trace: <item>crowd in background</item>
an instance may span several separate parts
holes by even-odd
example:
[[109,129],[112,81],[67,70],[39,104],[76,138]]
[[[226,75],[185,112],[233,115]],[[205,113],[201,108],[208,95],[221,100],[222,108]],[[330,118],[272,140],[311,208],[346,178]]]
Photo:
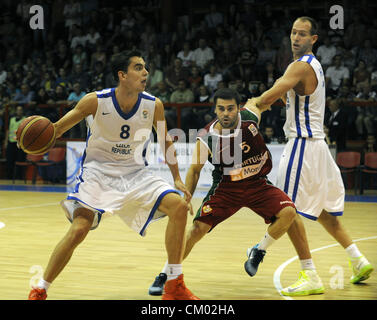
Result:
[[[138,1],[127,1],[128,6],[121,7],[109,5],[107,1],[84,0],[80,1],[41,1],[45,17],[43,30],[31,30],[29,23],[31,1],[8,2],[8,8],[1,11],[0,26],[0,141],[7,140],[4,113],[5,105],[9,105],[9,117],[17,117],[16,108],[23,105],[22,115],[41,114],[55,121],[59,118],[58,105],[68,105],[67,111],[88,92],[116,86],[111,74],[110,65],[113,55],[124,50],[137,49],[141,51],[148,66],[149,76],[146,90],[166,103],[211,103],[214,92],[223,87],[231,87],[239,92],[244,102],[251,97],[259,95],[272,86],[292,60],[290,41],[290,30],[295,17],[309,15],[319,20],[319,42],[314,46],[314,53],[321,62],[325,72],[328,103],[325,125],[329,144],[336,143],[338,149],[346,148],[346,139],[372,141],[368,147],[376,151],[377,102],[377,30],[376,7],[365,1],[358,2],[358,6],[347,3],[344,29],[332,30],[328,24],[330,14],[323,20],[323,12],[327,9],[311,10],[309,1],[304,1],[302,7],[292,1],[284,6],[277,6],[267,1],[241,1],[212,3],[195,16],[178,12],[174,22],[168,23],[161,18],[161,1],[147,1],[141,6]],[[274,106],[271,111],[264,112],[260,126],[268,143],[284,142],[283,126],[285,119],[285,110],[280,106]],[[211,107],[182,108],[182,129],[201,128],[215,116]],[[175,128],[177,119],[175,108],[166,108],[166,117],[169,128]],[[85,125],[79,125],[66,136],[73,138],[85,138]],[[375,102],[374,106],[365,106],[365,101]]]

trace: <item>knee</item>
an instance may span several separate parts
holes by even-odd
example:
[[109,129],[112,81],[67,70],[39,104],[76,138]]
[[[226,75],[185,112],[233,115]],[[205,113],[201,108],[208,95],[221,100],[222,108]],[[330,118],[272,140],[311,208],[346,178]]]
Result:
[[189,209],[187,202],[182,198],[179,198],[179,200],[177,200],[171,208],[169,213],[169,217],[175,219],[187,219],[187,213]]
[[282,211],[280,215],[282,217],[286,220],[288,224],[292,224],[295,220],[297,217],[297,213],[295,209],[296,208],[290,207],[285,207]]
[[68,233],[68,237],[70,241],[71,244],[75,246],[79,244],[84,240],[90,229],[90,226],[78,225],[72,225],[72,226]]
[[190,230],[191,236],[195,238],[201,238],[210,230],[211,226],[207,224],[196,220],[193,224]]

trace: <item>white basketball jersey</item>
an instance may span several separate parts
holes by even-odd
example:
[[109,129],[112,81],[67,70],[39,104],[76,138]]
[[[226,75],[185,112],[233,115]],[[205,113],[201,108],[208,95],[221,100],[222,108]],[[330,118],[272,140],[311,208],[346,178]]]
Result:
[[323,139],[325,136],[323,128],[325,109],[326,96],[325,95],[325,79],[321,64],[313,55],[305,55],[292,63],[299,61],[307,62],[312,67],[315,72],[318,82],[316,89],[311,95],[303,96],[298,95],[292,88],[287,92],[286,115],[286,121],[284,127],[284,131],[287,138],[293,138],[298,137],[319,139]]
[[88,131],[86,146],[83,157],[82,169],[89,168],[96,169],[107,175],[114,176],[120,176],[133,173],[143,168],[147,165],[146,158],[147,150],[151,137],[155,106],[155,97],[145,92],[139,94],[137,102],[130,112],[126,114],[121,109],[116,98],[115,92],[115,88],[111,88],[96,92],[98,100],[98,107],[95,117],[91,119],[87,119]]

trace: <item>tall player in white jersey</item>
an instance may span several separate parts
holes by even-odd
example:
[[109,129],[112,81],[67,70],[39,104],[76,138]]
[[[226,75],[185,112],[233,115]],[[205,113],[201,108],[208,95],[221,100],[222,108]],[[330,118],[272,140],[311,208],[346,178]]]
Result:
[[[54,124],[58,137],[85,118],[91,117],[81,170],[76,187],[61,204],[72,224],[70,229],[56,247],[51,256],[43,277],[29,295],[30,300],[44,300],[47,296],[47,289],[67,264],[75,249],[84,239],[90,230],[97,227],[103,213],[116,214],[131,228],[143,236],[148,225],[154,220],[167,216],[169,220],[165,231],[165,242],[168,259],[168,279],[162,300],[198,300],[184,285],[181,262],[183,255],[188,206],[191,197],[180,177],[173,143],[167,132],[163,105],[160,100],[144,91],[148,74],[145,62],[138,51],[120,53],[114,57],[112,64],[113,77],[119,82],[117,87],[87,94],[74,108]],[[185,199],[165,181],[148,170],[145,157],[150,140],[152,127],[156,130],[158,139],[173,177],[175,188],[183,192]]]
[[[288,140],[280,161],[277,182],[277,186],[286,192],[291,198],[295,204],[299,214],[312,220],[318,220],[331,236],[335,238],[346,251],[352,271],[351,283],[357,283],[368,278],[373,269],[369,262],[360,252],[337,217],[343,215],[345,190],[339,169],[332,157],[328,147],[324,140],[325,135],[323,129],[326,99],[324,74],[320,63],[313,54],[312,49],[318,38],[317,32],[318,28],[316,21],[309,17],[300,17],[294,22],[291,32],[291,44],[294,60],[287,68],[283,76],[268,90],[258,97],[249,100],[249,105],[255,105],[262,110],[268,109],[272,103],[281,98],[286,104],[286,122],[284,126],[284,131]],[[288,231],[289,236],[299,256],[302,268],[299,280],[294,284],[282,290],[283,295],[304,295],[321,292],[322,284],[316,272],[306,239],[297,235],[305,235],[304,227],[301,219],[296,219]]]

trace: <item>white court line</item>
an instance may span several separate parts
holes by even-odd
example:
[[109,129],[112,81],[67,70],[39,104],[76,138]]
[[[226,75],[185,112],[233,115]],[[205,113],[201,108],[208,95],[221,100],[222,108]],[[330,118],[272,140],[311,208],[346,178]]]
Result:
[[17,209],[21,209],[37,207],[50,206],[55,205],[59,205],[59,202],[55,202],[53,203],[37,204],[33,205],[23,206],[16,207],[0,208],[0,211],[12,210]]
[[[280,279],[281,274],[287,265],[288,265],[295,260],[298,259],[298,256],[294,256],[286,261],[277,268],[274,274],[273,279],[274,284],[276,289],[278,292],[284,299],[289,300],[294,300],[293,298],[289,296],[284,296],[279,292],[283,289],[281,284]],[[340,245],[341,244],[337,243],[335,244],[329,245],[311,250],[311,253],[323,250],[328,248],[333,247]],[[360,238],[352,241],[356,242],[373,239],[377,239],[377,236],[372,236],[370,237],[364,238]]]

